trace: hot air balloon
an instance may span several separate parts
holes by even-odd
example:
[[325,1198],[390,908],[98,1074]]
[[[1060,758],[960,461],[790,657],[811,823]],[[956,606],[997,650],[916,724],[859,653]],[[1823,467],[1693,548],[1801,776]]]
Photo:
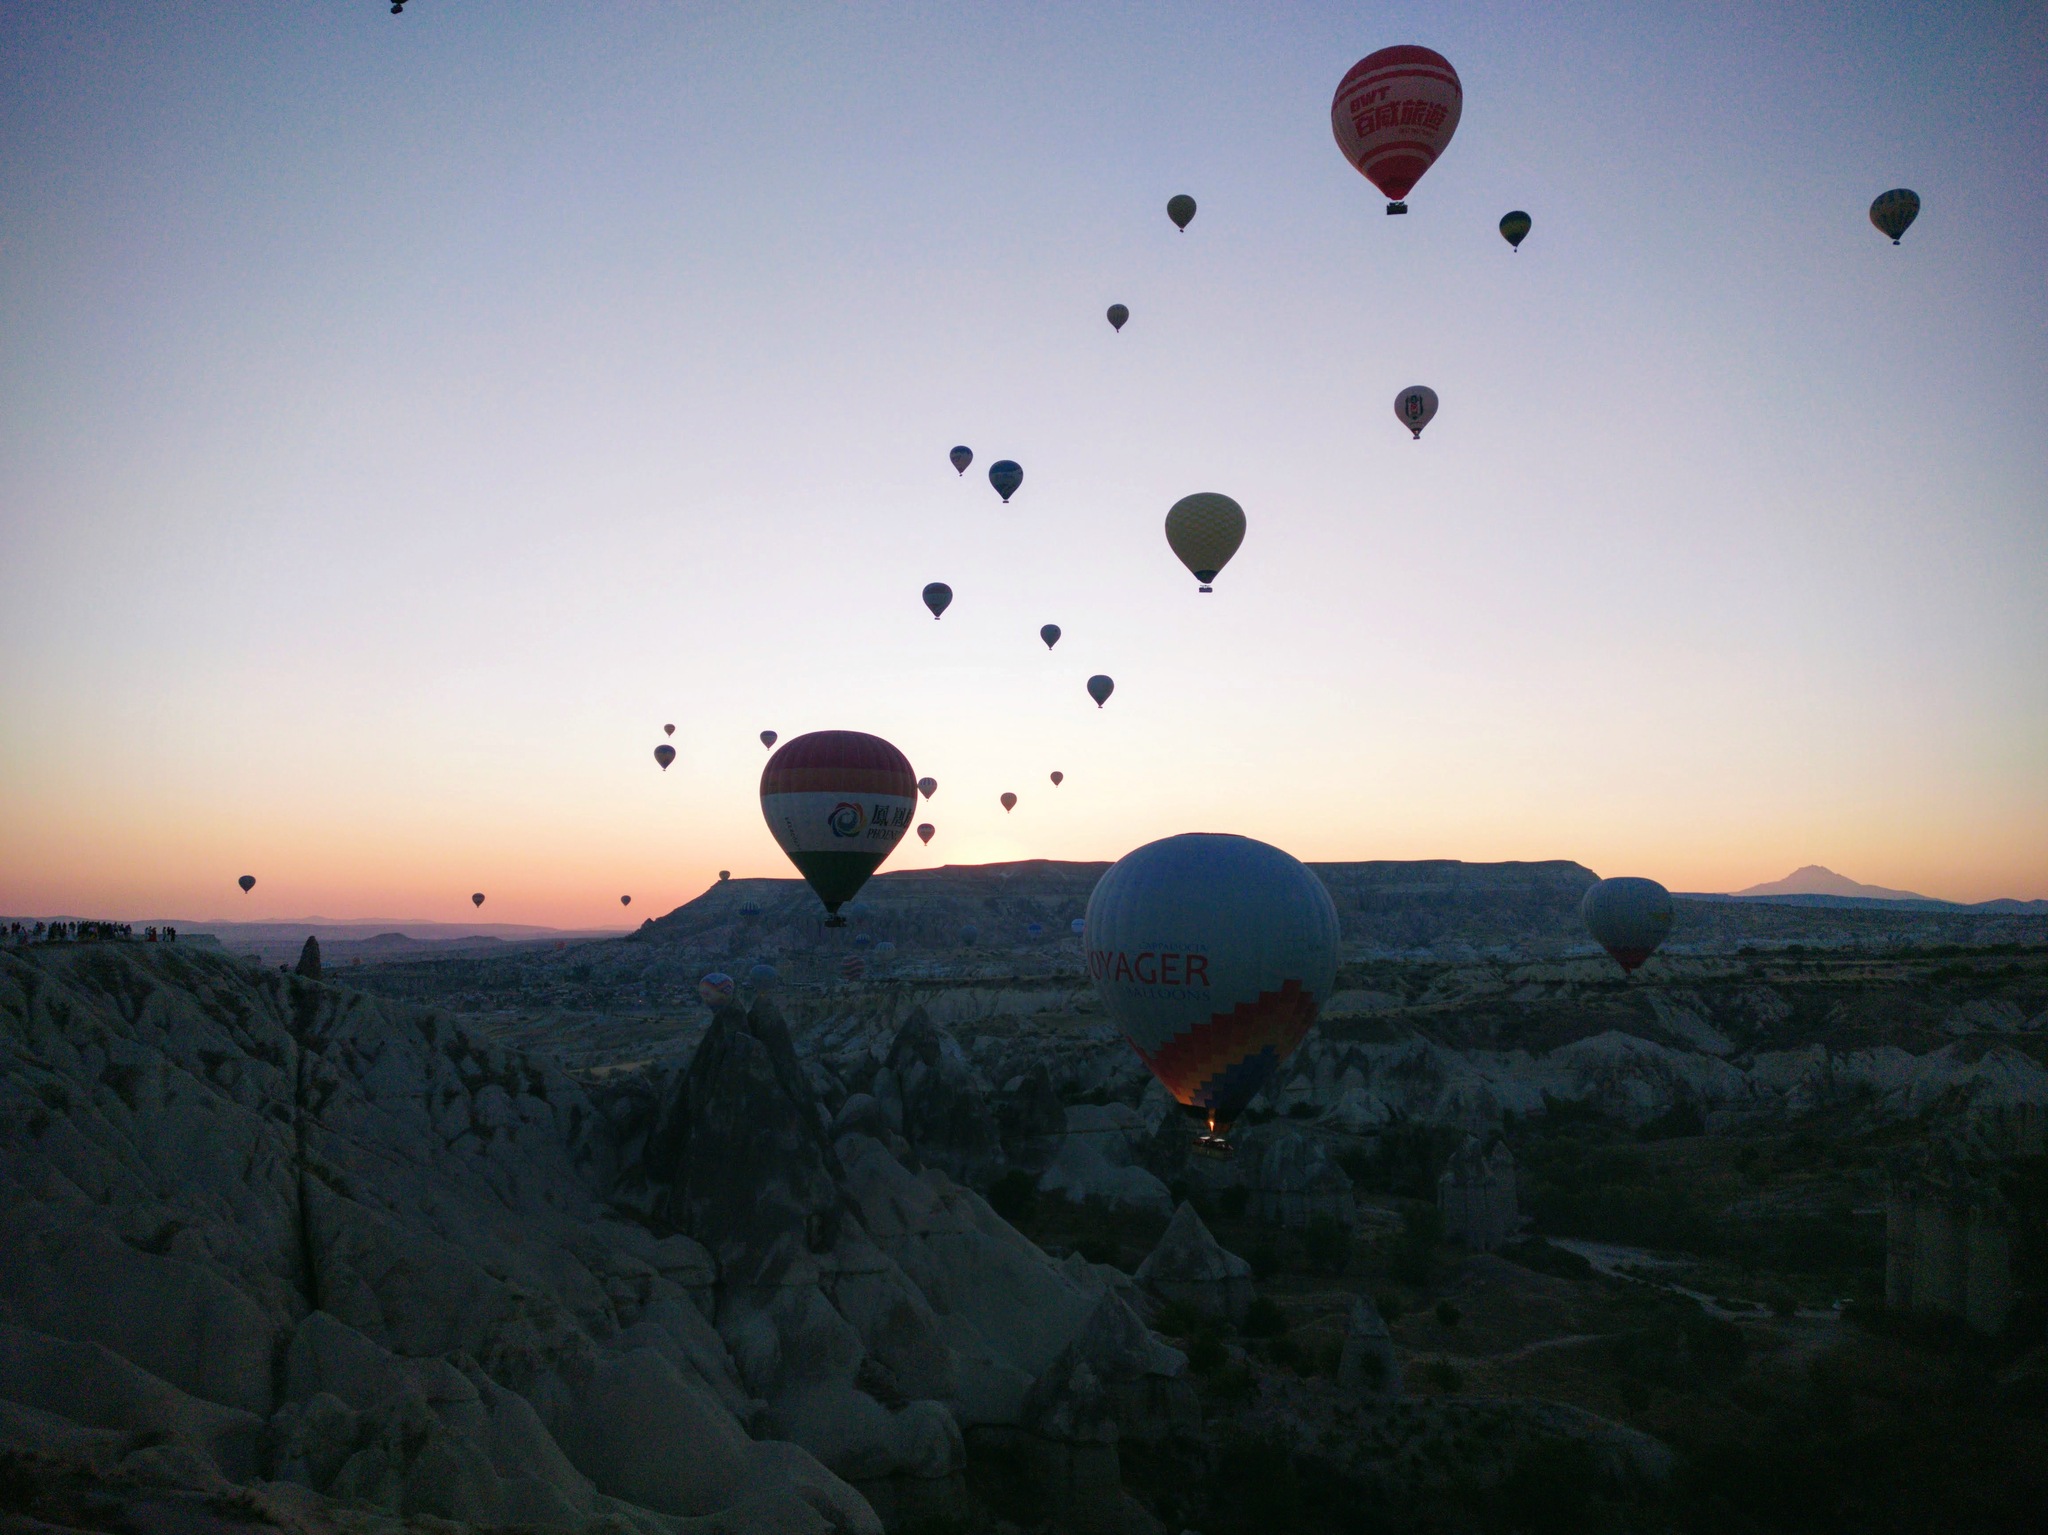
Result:
[[1242,836],[1194,833],[1157,840],[1126,855],[1103,876],[1090,895],[1083,934],[1089,969],[1107,1010],[1148,1067],[1178,1102],[1206,1118],[1210,1144],[1220,1143],[1230,1124],[1301,1042],[1334,982],[1339,946],[1338,916],[1326,888],[1308,868],[1281,850]]
[[1667,937],[1675,919],[1669,892],[1660,884],[1646,878],[1619,877],[1601,880],[1586,891],[1581,904],[1581,916],[1591,934],[1628,974],[1639,968]]
[[675,749],[665,742],[657,745],[654,749],[653,756],[663,771],[675,760],[676,753]]
[[917,825],[916,834],[924,844],[928,845],[935,834],[935,827],[933,823],[925,822]]
[[778,733],[773,730],[763,730],[759,736],[764,748],[772,749],[778,737]]
[[1061,637],[1062,631],[1058,625],[1052,624],[1047,624],[1042,626],[1039,632],[1040,637],[1049,650],[1053,648]]
[[672,737],[676,727],[672,724],[665,724],[663,728],[665,735]]
[[839,962],[838,973],[841,978],[847,981],[858,981],[864,976],[866,967],[863,959],[859,956],[848,956]]
[[1389,198],[1388,214],[1406,214],[1406,194],[1438,158],[1456,130],[1462,107],[1462,89],[1455,71],[1446,59],[1428,48],[1406,45],[1381,49],[1355,64],[1341,81],[1332,102],[1332,127],[1339,147],[1349,161]]
[[970,448],[964,445],[957,445],[950,451],[949,458],[957,473],[964,476],[965,469],[970,466],[973,460],[973,454]]
[[1129,312],[1128,307],[1120,303],[1114,303],[1108,309],[1105,315],[1115,331],[1119,332],[1129,318]]
[[918,786],[910,765],[899,750],[883,739],[855,731],[823,731],[804,734],[783,746],[767,763],[760,786],[763,813],[774,836],[827,909],[827,926],[845,926],[838,909],[853,897],[896,846],[909,826]]
[[774,990],[779,982],[779,973],[775,967],[764,962],[757,962],[748,971],[748,981],[753,990],[758,994],[766,993]]
[[1170,548],[1197,578],[1200,592],[1212,592],[1211,582],[1240,546],[1246,529],[1245,512],[1232,498],[1211,491],[1187,496],[1175,503],[1165,518],[1165,532]]
[[1081,918],[1072,919],[1070,926],[1071,931],[1076,935],[1084,934],[1086,925],[1085,920]]
[[1171,221],[1183,232],[1196,214],[1197,209],[1196,200],[1186,194],[1178,194],[1169,199],[1166,210]]
[[962,944],[972,946],[978,939],[978,929],[975,925],[970,923],[963,926],[959,931],[959,939]]
[[1023,478],[1023,470],[1016,462],[1007,459],[998,461],[989,467],[989,482],[998,492],[1006,505],[1011,497],[1020,486]]
[[1898,245],[1903,234],[1916,218],[1920,208],[1920,199],[1916,193],[1908,189],[1900,188],[1885,192],[1873,201],[1869,210],[1870,222],[1881,232],[1891,238],[1893,244]]
[[865,948],[871,946],[874,940],[869,934],[863,933],[856,936],[853,941],[856,947]]
[[714,971],[703,976],[698,983],[698,994],[705,1005],[715,1010],[731,1004],[734,1000],[735,984],[731,977],[721,972]]
[[486,898],[483,892],[472,893],[471,899],[474,906],[480,908]]
[[256,882],[255,876],[245,875],[239,877],[237,882],[241,890],[246,894],[251,890]]
[[937,621],[953,600],[953,593],[949,585],[941,582],[932,582],[923,587],[922,600]]
[[1397,396],[1395,403],[1397,418],[1412,431],[1414,438],[1418,440],[1424,427],[1432,420],[1438,409],[1438,398],[1435,392],[1427,386],[1415,385],[1402,390]]
[[1514,210],[1504,215],[1499,222],[1500,231],[1511,247],[1517,250],[1532,228],[1532,219],[1526,211]]
[[1113,692],[1115,684],[1107,675],[1097,674],[1089,678],[1086,685],[1089,694],[1100,708]]
[[1016,793],[1006,791],[1000,795],[1000,801],[1007,814],[1012,811],[1017,801]]
[[621,906],[630,906],[632,897],[628,894],[620,897]]
[[1034,938],[1042,936],[1044,929],[1042,924],[1036,921],[1027,922],[1026,929],[1027,936]]
[[760,904],[751,900],[742,902],[738,908],[739,913],[742,917],[751,918],[759,916],[762,910]]
[[1055,770],[1050,773],[1050,780],[1055,787],[1059,786],[1063,781],[1063,771]]
[[916,789],[928,800],[934,796],[938,786],[936,780],[930,777],[924,777],[917,780]]
[[730,871],[722,869],[718,871],[717,878],[720,883],[728,882],[730,878]]

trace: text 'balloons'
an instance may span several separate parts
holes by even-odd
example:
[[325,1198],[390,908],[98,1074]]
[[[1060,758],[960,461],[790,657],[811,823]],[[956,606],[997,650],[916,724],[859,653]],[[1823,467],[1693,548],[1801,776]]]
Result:
[[938,785],[935,778],[927,776],[919,779],[916,786],[920,793],[928,800],[935,795]]
[[762,730],[758,736],[765,748],[772,749],[778,738],[778,733],[773,730]]
[[1499,230],[1505,240],[1516,250],[1532,229],[1532,219],[1526,211],[1514,210],[1504,215],[1499,222]]
[[953,592],[948,584],[941,582],[935,582],[925,585],[922,594],[922,601],[937,621],[953,600]]
[[1388,214],[1406,213],[1405,196],[1441,154],[1456,130],[1462,109],[1462,89],[1457,75],[1447,59],[1427,48],[1405,45],[1382,49],[1357,62],[1343,77],[1332,100],[1331,121],[1336,142],[1348,161],[1389,199]]
[[1438,411],[1438,398],[1434,390],[1426,386],[1417,385],[1405,388],[1397,395],[1394,405],[1397,419],[1411,430],[1414,439],[1419,440],[1422,431]]
[[1868,213],[1871,223],[1897,245],[1920,211],[1920,198],[1910,189],[1898,188],[1883,193],[1872,202]]
[[917,824],[916,834],[924,845],[928,845],[935,834],[936,829],[933,823],[925,822]]
[[1115,685],[1112,679],[1106,675],[1099,674],[1089,677],[1086,686],[1088,694],[1097,704],[1099,708],[1103,706],[1114,691]]
[[1039,636],[1049,650],[1055,646],[1061,637],[1062,631],[1057,624],[1047,624],[1042,626],[1039,632]]
[[1114,331],[1120,332],[1130,315],[1128,307],[1120,303],[1110,305],[1106,312],[1106,316]]
[[950,450],[949,460],[959,474],[964,476],[965,469],[971,465],[974,456],[971,449],[964,445],[958,445]]
[[1021,484],[1024,476],[1021,466],[1014,461],[1005,459],[991,465],[988,474],[991,485],[999,494],[1006,505]]
[[1007,814],[1013,810],[1018,798],[1015,793],[1006,791],[1000,795],[1000,801]]
[[239,877],[237,882],[240,888],[245,894],[252,890],[256,880],[254,876],[245,874]]
[[1197,212],[1197,205],[1194,198],[1186,194],[1179,194],[1170,198],[1166,206],[1168,217],[1183,234]]
[[917,779],[906,757],[888,741],[861,732],[836,730],[807,733],[785,744],[767,763],[760,784],[761,809],[773,836],[825,906],[828,926],[845,926],[839,912],[895,848],[909,825],[916,801]]
[[1197,579],[1199,592],[1212,592],[1211,582],[1240,547],[1247,527],[1242,507],[1230,497],[1206,491],[1182,498],[1167,512],[1164,531],[1170,548]]
[[676,752],[672,746],[665,742],[657,745],[654,749],[653,754],[660,767],[665,771],[675,758]]
[[1668,892],[1659,882],[1643,878],[1618,877],[1601,880],[1586,891],[1581,904],[1581,915],[1590,933],[1628,975],[1642,965],[1667,937],[1674,922],[1674,908]]

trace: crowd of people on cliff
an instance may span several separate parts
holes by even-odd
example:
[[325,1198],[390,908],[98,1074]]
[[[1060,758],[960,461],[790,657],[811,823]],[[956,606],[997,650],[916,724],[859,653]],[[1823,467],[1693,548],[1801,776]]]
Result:
[[[23,923],[18,921],[10,923],[5,930],[5,937],[12,944],[114,941],[135,941],[138,935],[132,924],[110,922],[73,920],[69,921]],[[176,942],[177,930],[169,926],[148,926],[141,930],[140,940],[146,942]]]

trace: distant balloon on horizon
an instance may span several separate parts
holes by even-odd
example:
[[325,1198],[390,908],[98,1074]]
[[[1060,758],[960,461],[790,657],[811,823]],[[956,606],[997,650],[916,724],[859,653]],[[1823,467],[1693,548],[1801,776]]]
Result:
[[665,735],[672,737],[675,731],[675,725],[671,723],[663,726]]
[[1177,194],[1169,199],[1166,209],[1169,218],[1182,233],[1197,213],[1197,205],[1195,199],[1187,194]]
[[935,834],[936,829],[933,823],[927,822],[917,824],[916,833],[922,843],[928,846]]
[[1062,771],[1055,770],[1050,773],[1050,781],[1056,787],[1060,785],[1063,781],[1064,775]]
[[474,906],[479,908],[484,904],[486,897],[483,892],[472,893],[471,899]]
[[1056,646],[1063,633],[1059,625],[1049,623],[1042,626],[1039,632],[1039,636],[1049,650]]
[[922,601],[932,614],[936,622],[953,601],[953,592],[948,584],[941,582],[931,582],[923,588]]
[[1112,679],[1106,675],[1098,674],[1089,678],[1086,685],[1089,695],[1097,704],[1100,709],[1114,691],[1115,685]]
[[1231,497],[1213,492],[1200,492],[1179,499],[1167,513],[1164,528],[1169,547],[1196,578],[1200,593],[1213,592],[1212,582],[1242,544],[1247,524],[1242,507]]
[[731,876],[729,870],[721,869],[717,873],[718,882],[723,883],[728,882]]
[[778,738],[778,733],[773,730],[764,730],[759,733],[759,739],[765,748],[772,749]]
[[1128,307],[1120,303],[1113,303],[1106,312],[1106,316],[1114,331],[1119,332],[1128,320],[1130,315]]
[[1532,219],[1526,211],[1513,210],[1503,216],[1499,223],[1499,230],[1512,249],[1517,250],[1532,228]]
[[949,452],[949,460],[958,474],[964,476],[965,469],[971,465],[974,456],[972,450],[964,445],[957,445]]
[[1669,892],[1657,881],[1636,877],[1617,877],[1601,880],[1587,890],[1581,901],[1581,915],[1590,933],[1628,975],[1633,973],[1660,947],[1673,926],[1675,914]]
[[1023,472],[1020,465],[1014,461],[1005,459],[991,465],[988,473],[991,486],[997,490],[1003,502],[1007,504],[1022,482]]
[[1402,390],[1397,396],[1394,406],[1398,420],[1410,429],[1415,440],[1419,440],[1423,430],[1438,411],[1438,397],[1433,389],[1422,385],[1414,385]]
[[255,876],[246,874],[239,877],[237,884],[245,894],[251,891],[256,882]]

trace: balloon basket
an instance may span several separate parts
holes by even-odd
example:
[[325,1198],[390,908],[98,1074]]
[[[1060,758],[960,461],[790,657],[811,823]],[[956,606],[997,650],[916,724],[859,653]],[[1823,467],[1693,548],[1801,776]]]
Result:
[[1222,1134],[1204,1133],[1196,1136],[1190,1148],[1192,1154],[1219,1160],[1228,1159],[1234,1155],[1234,1149]]
[[1406,215],[1409,211],[1405,201],[1395,201],[1388,204],[1385,212],[1390,216],[1399,215]]
[[822,925],[827,928],[846,928],[848,924],[845,918],[835,914],[827,917]]

